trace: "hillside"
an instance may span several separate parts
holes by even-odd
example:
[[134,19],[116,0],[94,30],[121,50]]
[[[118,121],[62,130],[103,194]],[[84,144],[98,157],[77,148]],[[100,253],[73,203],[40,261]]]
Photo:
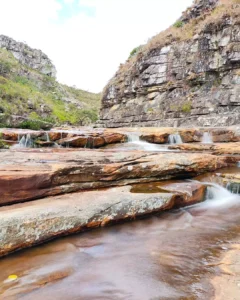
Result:
[[135,48],[131,53],[126,63],[121,65],[114,77],[110,80],[103,93],[99,125],[109,127],[136,126],[225,126],[238,124],[240,116],[240,34],[240,0],[196,0],[193,4],[171,27],[155,36],[145,45]]
[[50,127],[54,125],[68,124],[77,125],[84,125],[95,122],[98,118],[98,113],[100,106],[100,95],[77,89],[58,83],[55,78],[56,74],[56,69],[47,56],[39,50],[32,49],[24,43],[19,43],[8,37],[4,36],[0,36],[0,127],[14,127],[38,129]]

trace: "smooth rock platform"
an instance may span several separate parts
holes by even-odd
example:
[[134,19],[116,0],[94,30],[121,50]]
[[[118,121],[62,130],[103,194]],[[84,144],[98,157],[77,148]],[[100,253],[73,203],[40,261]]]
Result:
[[[34,148],[14,147],[10,149],[0,151],[0,241],[0,256],[61,236],[117,222],[135,218],[167,210],[197,203],[205,199],[206,185],[199,182],[183,180],[193,178],[199,175],[214,172],[236,164],[240,150],[240,143],[236,141],[231,143],[217,144],[204,144],[192,141],[204,134],[203,130],[179,129],[178,133],[183,141],[187,141],[187,144],[167,145],[163,148],[152,148],[150,143],[144,142],[144,150],[124,149],[121,143],[131,136],[153,141],[157,144],[164,142],[172,134],[176,134],[176,128],[154,128],[126,128],[115,130],[92,130],[88,129],[80,131],[79,129],[63,132],[58,129],[48,132],[35,132],[22,130],[20,134],[30,135],[35,139],[42,139],[43,146],[48,143],[71,144],[70,148],[59,147],[55,148]],[[120,143],[113,148],[89,149],[83,147],[89,136],[94,137],[96,143],[104,138],[105,144]],[[19,140],[19,130],[2,130],[1,137],[16,144]],[[227,171],[221,175],[222,182],[227,182]],[[137,142],[137,149],[141,149],[141,142]],[[235,139],[237,135],[237,130],[233,135],[235,137],[229,140]]]
[[0,251],[0,256],[4,255],[13,251],[28,247],[60,236],[77,232],[100,226],[104,226],[111,222],[129,219],[134,219],[137,217],[170,209],[176,207],[180,207],[199,202],[203,200],[204,194],[206,187],[199,183],[178,183],[181,187],[181,192],[174,191],[173,185],[165,186],[165,193],[130,193],[131,186],[120,187],[104,190],[76,193],[43,199],[15,205],[0,208],[0,238],[1,242]]

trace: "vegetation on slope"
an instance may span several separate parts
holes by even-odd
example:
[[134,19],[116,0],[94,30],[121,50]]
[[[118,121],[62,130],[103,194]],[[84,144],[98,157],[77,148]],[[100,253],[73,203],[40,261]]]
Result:
[[17,126],[23,128],[28,128],[37,129],[54,125],[68,124],[77,125],[84,125],[95,122],[98,118],[98,113],[100,105],[100,95],[87,92],[63,85],[59,84],[54,78],[44,75],[21,64],[13,57],[12,53],[4,49],[0,49],[0,127],[6,127]]

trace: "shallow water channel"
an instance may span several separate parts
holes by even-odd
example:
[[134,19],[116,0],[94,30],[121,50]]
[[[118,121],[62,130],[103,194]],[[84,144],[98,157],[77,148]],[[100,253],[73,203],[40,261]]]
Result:
[[[179,299],[183,300],[210,299],[214,296],[214,290],[209,279],[222,273],[218,266],[220,256],[224,254],[240,233],[240,196],[232,194],[219,186],[213,185],[208,194],[209,200],[190,207],[160,214],[149,218],[130,223],[116,225],[111,227],[60,239],[56,241],[11,255],[0,260],[0,299],[28,299],[41,300],[60,299],[65,300],[82,299],[86,300],[105,299],[153,300],[160,299]],[[11,274],[18,275],[18,280],[7,283],[6,278]]]

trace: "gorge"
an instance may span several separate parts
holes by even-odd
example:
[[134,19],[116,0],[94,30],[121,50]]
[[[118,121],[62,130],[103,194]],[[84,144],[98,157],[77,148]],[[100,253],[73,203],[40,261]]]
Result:
[[45,54],[5,36],[0,36],[0,261],[0,299],[13,300],[42,299],[115,300],[193,300],[202,299],[229,300],[238,299],[240,292],[240,129],[239,125],[240,85],[239,14],[240,4],[238,0],[196,0],[193,4],[171,28],[155,37],[147,44],[136,49],[103,91],[99,120],[95,123],[95,116],[100,106],[99,96],[60,84],[56,80],[56,68]]

